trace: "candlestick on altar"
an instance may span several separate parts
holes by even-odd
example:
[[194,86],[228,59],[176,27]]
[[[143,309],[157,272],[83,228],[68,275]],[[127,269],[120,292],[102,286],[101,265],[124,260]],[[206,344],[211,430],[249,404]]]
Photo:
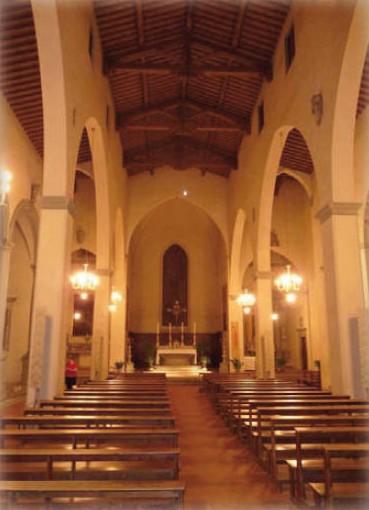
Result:
[[170,321],[169,324],[169,344],[172,345],[172,325]]
[[159,322],[157,322],[156,335],[156,343],[158,347],[160,344],[160,327]]
[[184,342],[184,324],[185,323],[181,322],[181,343],[183,346]]
[[193,344],[195,347],[196,343],[196,322],[194,322],[193,329]]

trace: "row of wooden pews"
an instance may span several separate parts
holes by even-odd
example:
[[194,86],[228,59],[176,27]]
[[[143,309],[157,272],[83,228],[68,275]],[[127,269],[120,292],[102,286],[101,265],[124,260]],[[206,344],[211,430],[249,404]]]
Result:
[[367,508],[369,501],[369,401],[365,399],[354,399],[347,395],[334,395],[330,392],[302,384],[280,380],[259,380],[243,377],[239,374],[208,374],[204,376],[202,390],[206,392],[215,410],[238,437],[240,441],[253,451],[260,463],[270,475],[280,489],[289,488],[292,503],[300,505],[325,506],[334,507],[340,503],[349,508]]
[[124,508],[135,509],[183,509],[185,485],[179,479],[179,463],[178,432],[172,412],[168,395],[165,374],[119,374],[119,378],[98,382],[90,381],[53,399],[42,400],[37,407],[25,408],[22,416],[5,416],[0,419],[0,507],[8,510],[57,508],[104,509]]

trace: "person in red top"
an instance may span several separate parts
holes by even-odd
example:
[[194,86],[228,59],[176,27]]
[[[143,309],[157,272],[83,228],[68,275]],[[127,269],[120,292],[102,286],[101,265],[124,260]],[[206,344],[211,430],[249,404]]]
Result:
[[65,382],[67,389],[67,390],[71,390],[76,384],[77,379],[78,365],[76,361],[71,357],[68,357],[67,362],[65,368]]

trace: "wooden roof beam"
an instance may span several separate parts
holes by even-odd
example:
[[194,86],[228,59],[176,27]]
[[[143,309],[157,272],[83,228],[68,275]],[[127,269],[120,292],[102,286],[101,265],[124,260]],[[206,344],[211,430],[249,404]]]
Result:
[[[183,106],[187,111],[187,117],[187,121],[192,121],[204,115],[210,115],[237,129],[246,133],[250,133],[250,118],[245,119],[222,111],[218,109],[213,109],[208,106],[196,101],[190,100],[183,101],[169,101],[149,107],[140,109],[123,114],[116,114],[116,127],[117,129],[125,127],[131,123],[135,123],[152,115],[160,114],[166,117],[170,121],[178,121],[178,117],[175,113],[171,113],[167,110]],[[188,112],[191,109],[196,111],[192,114]]]
[[[227,164],[237,169],[237,158],[232,152],[224,151],[216,147],[212,147],[212,153],[223,160],[218,163]],[[206,144],[192,138],[181,137],[181,145],[188,147],[192,154],[195,151],[203,152],[206,148]],[[142,147],[138,147],[124,152],[124,162],[142,162],[142,157],[145,153]],[[163,142],[152,144],[151,148],[152,152],[159,151],[165,148],[166,154],[169,149],[178,147],[178,143],[172,138]]]
[[240,50],[233,49],[226,46],[219,45],[212,43],[210,43],[206,40],[201,39],[201,37],[197,36],[192,38],[191,43],[200,45],[211,50],[209,54],[205,55],[200,61],[203,62],[210,58],[218,57],[234,59],[232,60],[237,62],[241,65],[252,67],[257,72],[263,75],[267,81],[271,81],[273,77],[273,72],[272,63],[252,57],[244,53]]
[[120,72],[128,74],[135,74],[158,75],[162,76],[169,75],[177,75],[181,77],[189,75],[190,77],[194,77],[202,75],[210,77],[225,76],[233,77],[243,79],[256,75],[264,74],[264,71],[251,63],[230,67],[225,65],[219,66],[200,66],[192,65],[188,66],[184,65],[174,65],[170,64],[166,65],[144,64],[133,64],[123,63],[119,61],[111,61],[108,65],[107,72],[111,73],[116,72]]

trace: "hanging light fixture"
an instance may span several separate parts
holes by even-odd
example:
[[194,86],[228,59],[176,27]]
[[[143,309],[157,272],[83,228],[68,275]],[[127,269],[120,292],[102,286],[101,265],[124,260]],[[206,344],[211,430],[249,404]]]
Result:
[[73,289],[78,290],[85,291],[89,290],[94,291],[99,284],[99,278],[93,273],[88,271],[88,264],[84,264],[84,271],[79,271],[73,274],[70,279]]
[[245,314],[250,314],[251,310],[251,307],[255,305],[256,299],[255,295],[247,291],[247,289],[242,292],[242,293],[238,295],[237,299],[237,303],[243,306],[243,310]]
[[10,190],[10,182],[12,179],[12,175],[9,171],[2,169],[0,169],[0,204],[4,206],[6,199],[6,197]]
[[119,291],[113,290],[112,289],[111,296],[111,301],[108,307],[110,312],[115,312],[117,309],[117,305],[121,302],[123,298],[121,293]]
[[279,291],[287,293],[292,293],[300,291],[301,285],[303,280],[301,276],[295,273],[291,273],[291,266],[287,264],[286,268],[286,272],[280,275],[275,281],[275,283]]

